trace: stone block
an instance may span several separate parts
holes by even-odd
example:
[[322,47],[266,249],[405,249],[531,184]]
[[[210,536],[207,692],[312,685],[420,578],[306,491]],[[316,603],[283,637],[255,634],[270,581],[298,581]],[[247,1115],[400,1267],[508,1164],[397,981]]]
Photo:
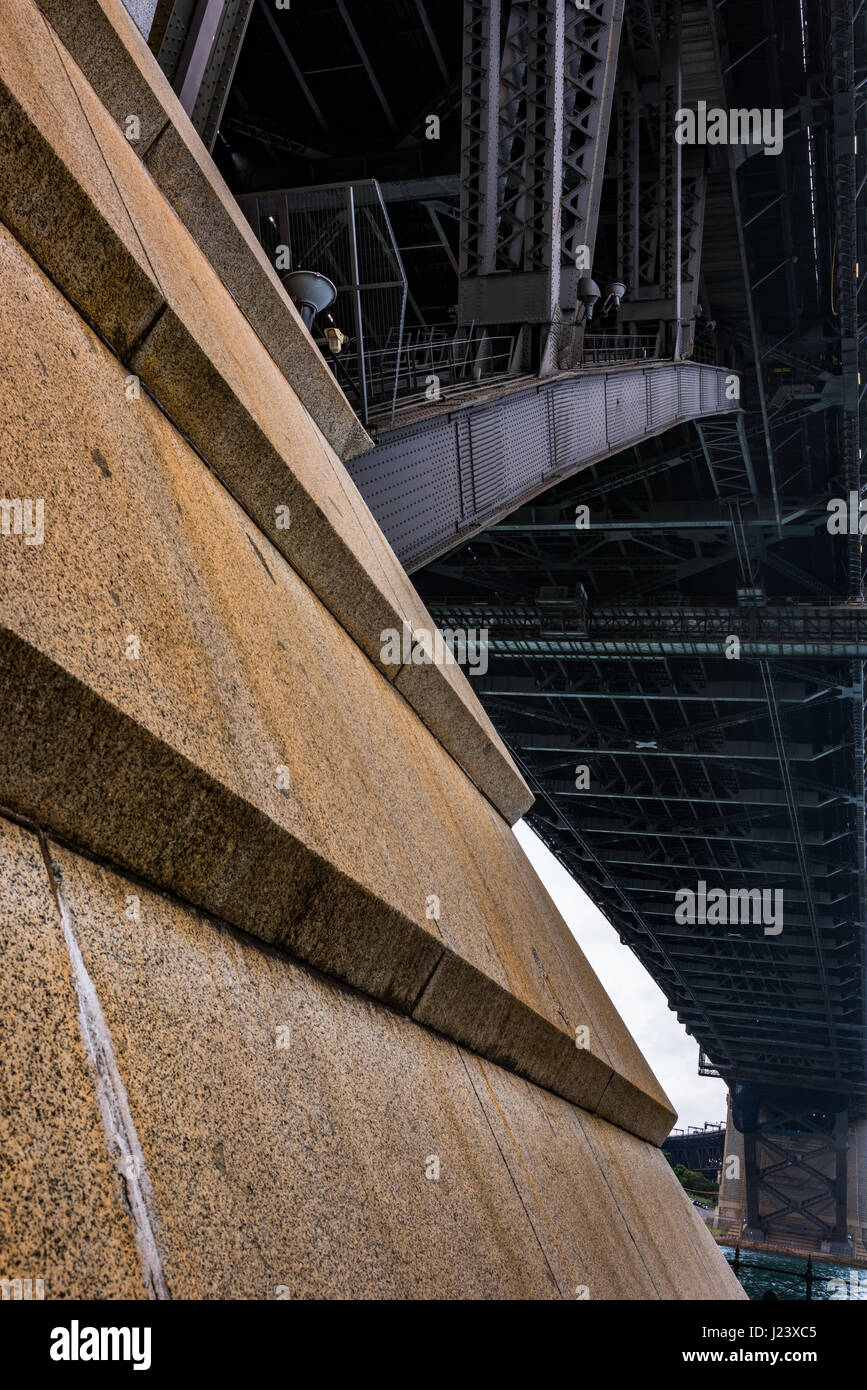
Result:
[[743,1298],[742,1291],[658,1150],[259,943],[110,869],[49,843],[59,893],[111,1035],[154,1196],[167,1286],[174,1298],[294,1298],[562,1299],[663,1298]]
[[302,323],[268,259],[154,57],[119,0],[40,0],[40,8],[118,126],[125,131],[130,114],[139,120],[140,138],[130,144],[139,158],[146,162],[153,178],[279,366],[288,375],[304,405],[342,460],[371,448],[371,442]]
[[84,1050],[77,1015],[79,1006],[61,924],[37,837],[0,818],[0,993],[3,1015],[3,1038],[0,1059],[0,1280],[30,1280],[33,1297],[38,1297],[40,1280],[45,1299],[113,1298],[138,1300],[147,1298],[118,1152],[111,1153],[96,1098],[93,1060]]

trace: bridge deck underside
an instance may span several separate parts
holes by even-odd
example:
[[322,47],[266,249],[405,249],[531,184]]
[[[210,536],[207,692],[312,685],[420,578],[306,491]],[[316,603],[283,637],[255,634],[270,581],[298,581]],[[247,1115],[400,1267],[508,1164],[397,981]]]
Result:
[[467,539],[562,478],[669,428],[683,420],[730,416],[737,411],[737,401],[729,398],[726,370],[689,363],[664,362],[644,367],[630,366],[558,375],[524,387],[495,389],[465,408],[451,411],[445,402],[422,413],[421,417],[380,433],[375,450],[349,461],[350,473],[407,570],[413,571]]
[[[423,572],[419,583],[441,627],[489,629],[488,671],[473,682],[538,796],[530,823],[645,964],[714,1066],[725,1078],[841,1090],[864,1097],[863,932],[859,904],[858,842],[864,811],[853,772],[853,726],[862,720],[867,621],[862,605],[846,603],[846,537],[829,538],[822,501],[790,498],[778,529],[771,505],[748,499],[720,506],[706,452],[691,426],[686,426],[558,487]],[[787,593],[796,575],[808,596],[796,602]],[[587,529],[575,529],[576,508],[589,507]],[[678,920],[691,906],[679,889],[694,892],[694,920]],[[764,592],[757,603],[747,579]]]
[[725,1127],[711,1127],[701,1131],[695,1130],[688,1133],[675,1131],[665,1140],[664,1151],[671,1165],[683,1164],[687,1168],[695,1172],[718,1175],[721,1170],[725,1148],[726,1131]]

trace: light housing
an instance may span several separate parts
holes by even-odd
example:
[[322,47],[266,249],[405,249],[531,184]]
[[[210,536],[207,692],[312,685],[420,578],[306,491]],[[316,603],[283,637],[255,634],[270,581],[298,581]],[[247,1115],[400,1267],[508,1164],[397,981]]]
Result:
[[317,314],[330,307],[336,299],[337,291],[332,281],[317,271],[297,269],[282,274],[282,281],[293,302],[299,310],[306,327],[310,330]]

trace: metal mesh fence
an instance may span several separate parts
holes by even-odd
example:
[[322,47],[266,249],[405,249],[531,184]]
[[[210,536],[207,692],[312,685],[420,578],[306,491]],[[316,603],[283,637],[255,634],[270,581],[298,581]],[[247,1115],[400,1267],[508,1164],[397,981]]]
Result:
[[238,201],[278,272],[303,269],[317,271],[335,282],[338,299],[328,312],[329,321],[348,335],[347,348],[329,359],[336,375],[366,425],[374,410],[394,409],[403,341],[407,281],[386,208],[377,181],[369,180],[242,196]]

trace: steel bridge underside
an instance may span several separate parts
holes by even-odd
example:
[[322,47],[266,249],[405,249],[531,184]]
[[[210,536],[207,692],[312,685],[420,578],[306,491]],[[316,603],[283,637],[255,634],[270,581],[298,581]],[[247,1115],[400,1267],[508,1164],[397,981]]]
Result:
[[[779,158],[727,148],[710,161],[718,214],[700,255],[701,298],[743,374],[743,415],[685,423],[563,481],[416,574],[416,581],[439,625],[489,630],[489,667],[474,686],[538,796],[529,822],[647,967],[703,1053],[703,1072],[721,1075],[738,1096],[737,1115],[753,1128],[749,1151],[761,1146],[764,1104],[782,1088],[799,1114],[862,1115],[867,1107],[865,807],[865,669],[867,633],[859,504],[865,341],[858,336],[858,268],[867,265],[864,108],[854,97],[867,49],[864,19],[847,0],[803,7],[804,20],[776,0],[731,0],[723,11],[684,4],[680,18],[695,61],[684,67],[684,105],[710,93],[727,107],[764,105],[768,96],[784,113],[785,142]],[[640,191],[658,127],[652,92],[645,111],[638,93],[642,169],[623,169],[619,148],[601,188],[600,237],[610,246],[622,224],[624,181]],[[634,93],[659,64],[635,20],[653,5],[626,6],[621,70]],[[829,526],[828,501],[855,497],[838,535]],[[677,920],[681,889],[693,892],[699,920]],[[840,1239],[840,1204],[828,1227]]]
[[665,1143],[665,1153],[672,1167],[680,1163],[692,1171],[707,1174],[718,1175],[722,1165],[725,1146],[726,1128],[706,1125],[704,1129],[691,1128],[688,1133],[674,1130]]
[[[724,29],[711,5],[635,2],[623,8],[619,74],[607,107],[634,142],[612,141],[607,165],[587,154],[578,183],[616,274],[626,256],[634,292],[620,315],[659,320],[657,343],[677,358],[712,314],[729,369],[674,360],[558,373],[568,335],[556,303],[567,258],[556,238],[542,256],[543,223],[531,224],[517,253],[511,202],[515,120],[503,106],[496,158],[479,77],[488,31],[471,27],[470,155],[463,164],[466,300],[498,325],[518,318],[507,309],[510,282],[520,300],[532,261],[539,300],[538,378],[437,407],[377,436],[377,448],[351,464],[356,480],[441,627],[488,630],[490,665],[475,687],[538,797],[529,821],[649,970],[714,1071],[751,1101],[737,1107],[761,1125],[752,1100],[781,1086],[832,1114],[867,1110],[865,787],[865,673],[867,625],[859,528],[863,344],[857,339],[857,263],[867,264],[863,194],[867,165],[856,149],[854,9],[846,0],[805,7],[809,32],[776,0],[729,0]],[[729,147],[665,166],[664,133],[672,100],[749,107],[760,89],[785,112],[785,148],[778,159]],[[855,522],[830,533],[827,502],[854,494]],[[681,384],[665,424],[654,411],[655,391],[668,375]],[[722,383],[733,369],[744,383],[741,401],[725,402]],[[833,208],[815,200],[823,180],[835,191]],[[677,917],[689,889],[698,919]],[[486,182],[486,148],[501,176]],[[785,29],[785,55],[766,40]],[[834,313],[828,310],[825,282],[835,285]]]
[[[664,990],[672,1007],[724,1077],[864,1096],[863,940],[852,841],[864,809],[851,776],[852,717],[863,701],[862,666],[867,654],[867,621],[860,610],[842,606],[695,604],[690,607],[625,600],[585,610],[565,585],[538,585],[534,602],[508,605],[494,600],[431,605],[441,627],[489,630],[489,671],[478,683],[479,693],[538,794],[530,822],[610,920]],[[525,535],[497,546],[514,583],[533,568],[533,544]],[[703,530],[688,570],[709,562],[734,540],[721,525],[712,540]],[[691,537],[688,525],[675,530],[646,536],[649,562]],[[677,923],[678,889],[694,890],[698,919]],[[595,573],[607,577],[611,543],[599,536]],[[727,894],[701,916],[700,884]],[[545,556],[532,579],[555,577]],[[763,913],[755,897],[742,903],[739,893],[763,889]]]
[[540,492],[589,465],[664,432],[682,420],[711,420],[736,450],[741,426],[737,399],[730,399],[730,376],[725,369],[686,362],[661,362],[572,372],[477,391],[467,406],[415,412],[406,422],[382,432],[374,450],[349,461],[349,471],[408,572],[415,571],[492,524]]

